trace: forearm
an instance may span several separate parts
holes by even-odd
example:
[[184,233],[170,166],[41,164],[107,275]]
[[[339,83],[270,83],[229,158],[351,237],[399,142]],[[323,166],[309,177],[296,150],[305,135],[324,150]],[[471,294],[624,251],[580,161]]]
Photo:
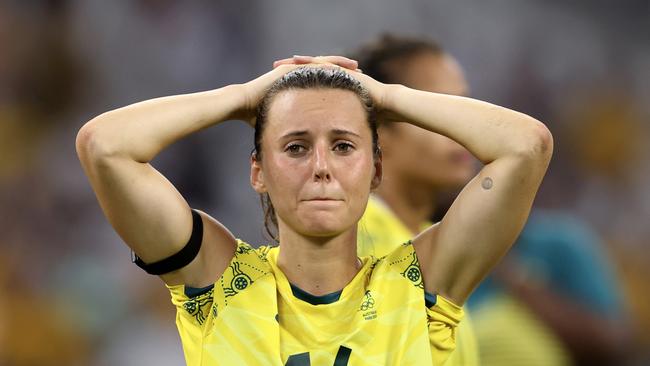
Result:
[[231,85],[219,89],[189,94],[157,98],[137,103],[105,113],[88,122],[79,133],[78,144],[85,145],[87,154],[125,157],[140,162],[149,162],[163,149],[174,142],[190,134],[229,119],[237,118],[242,105],[244,96],[239,85]]
[[446,136],[460,143],[485,164],[505,156],[538,154],[548,151],[551,144],[550,134],[543,124],[527,115],[485,102],[468,98],[420,91],[397,85],[389,85],[383,101],[384,109],[391,120],[405,121],[426,129]]

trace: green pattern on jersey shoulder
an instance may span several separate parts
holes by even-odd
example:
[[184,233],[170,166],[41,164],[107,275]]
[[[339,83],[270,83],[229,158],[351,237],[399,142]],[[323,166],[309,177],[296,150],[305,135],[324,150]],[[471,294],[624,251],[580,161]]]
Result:
[[220,279],[219,284],[225,297],[225,303],[227,306],[228,298],[234,296],[243,291],[254,283],[256,279],[270,272],[270,268],[266,257],[270,247],[261,247],[257,249],[252,248],[249,244],[238,240],[236,250],[233,258],[231,262]]
[[[195,297],[191,298],[183,303],[183,309],[188,312],[190,316],[194,317],[198,324],[201,326],[206,319],[207,308],[211,306],[213,302],[213,298],[214,288],[211,288],[210,290],[202,294]],[[216,308],[213,308],[213,312],[216,312]]]
[[411,240],[409,240],[403,244],[395,251],[387,256],[390,265],[399,268],[400,272],[404,278],[408,279],[413,285],[419,288],[424,289],[423,279],[418,259]]

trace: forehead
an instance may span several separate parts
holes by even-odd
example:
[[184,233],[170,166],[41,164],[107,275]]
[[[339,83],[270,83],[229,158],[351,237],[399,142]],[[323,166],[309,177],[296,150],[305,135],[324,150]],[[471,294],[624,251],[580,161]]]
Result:
[[269,108],[265,130],[265,135],[272,137],[280,136],[292,130],[305,130],[313,134],[330,131],[335,129],[352,131],[361,136],[370,136],[370,131],[368,127],[366,112],[359,97],[353,92],[347,90],[318,88],[320,89],[294,89],[281,92],[273,100]]

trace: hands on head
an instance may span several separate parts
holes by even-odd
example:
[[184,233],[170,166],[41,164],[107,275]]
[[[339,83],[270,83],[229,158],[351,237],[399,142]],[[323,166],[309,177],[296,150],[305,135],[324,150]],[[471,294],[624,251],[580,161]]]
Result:
[[244,117],[242,119],[248,122],[253,127],[255,123],[254,121],[256,108],[268,89],[274,82],[285,74],[297,68],[308,66],[312,67],[335,68],[342,68],[346,72],[359,81],[369,92],[375,104],[375,107],[378,111],[383,109],[384,104],[385,84],[379,82],[362,73],[358,66],[358,61],[341,56],[301,56],[297,55],[292,57],[274,61],[273,66],[273,70],[245,84],[245,94],[246,96]]
[[336,66],[358,72],[362,72],[358,67],[358,61],[341,56],[302,56],[296,55],[292,57],[279,60],[277,60],[273,63],[273,67],[275,68],[281,65],[316,65],[324,67],[331,66]]

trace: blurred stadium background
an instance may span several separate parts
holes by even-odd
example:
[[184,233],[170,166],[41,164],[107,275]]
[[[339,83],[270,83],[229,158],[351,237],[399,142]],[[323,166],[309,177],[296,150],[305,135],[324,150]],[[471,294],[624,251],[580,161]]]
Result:
[[[503,0],[494,2],[463,0],[368,0],[307,2],[296,0],[255,1],[89,0],[0,0],[0,365],[179,365],[184,363],[168,295],[160,280],[147,276],[130,262],[130,252],[105,221],[75,155],[75,132],[90,118],[109,109],[157,96],[204,90],[248,80],[268,70],[273,60],[295,54],[343,54],[385,32],[434,38],[459,59],[468,74],[472,96],[526,112],[547,123],[555,135],[556,154],[535,205],[568,210],[590,223],[603,238],[617,272],[636,333],[630,358],[620,364],[650,364],[650,245],[650,13],[648,0],[616,1]],[[241,238],[262,244],[262,215],[257,198],[248,183],[248,157],[252,147],[252,131],[242,123],[233,121],[185,140],[162,154],[155,165],[179,187],[193,206],[210,212]]]

